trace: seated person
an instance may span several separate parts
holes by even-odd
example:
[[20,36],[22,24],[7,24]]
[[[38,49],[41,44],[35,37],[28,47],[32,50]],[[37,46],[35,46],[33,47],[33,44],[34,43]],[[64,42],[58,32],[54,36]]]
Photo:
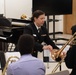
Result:
[[20,51],[21,57],[19,60],[10,64],[7,69],[7,75],[45,75],[45,67],[42,61],[37,58],[32,56],[31,53],[33,52],[34,44],[34,42],[35,44],[34,39],[31,35],[27,34],[22,34],[24,35],[21,35],[18,41],[18,50]]
[[[70,75],[76,75],[76,39],[73,40],[75,41],[73,41],[71,46],[68,51],[65,58],[65,62],[66,66],[70,69],[72,69],[72,71]],[[71,28],[72,29],[72,33],[73,35],[76,31],[76,25]]]

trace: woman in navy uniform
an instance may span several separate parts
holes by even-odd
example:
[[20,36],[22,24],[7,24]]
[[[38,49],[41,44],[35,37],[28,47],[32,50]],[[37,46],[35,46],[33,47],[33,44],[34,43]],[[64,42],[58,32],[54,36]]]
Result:
[[[59,49],[55,44],[50,38],[48,34],[48,32],[45,26],[45,13],[44,12],[40,10],[36,10],[33,14],[32,19],[31,17],[32,23],[29,25],[25,26],[24,33],[25,34],[30,34],[34,37],[35,41],[35,45],[34,50],[32,54],[33,56],[37,57],[38,51],[42,52],[44,49],[48,49],[48,46],[52,47],[54,49]],[[44,42],[48,45],[42,45],[42,42]]]

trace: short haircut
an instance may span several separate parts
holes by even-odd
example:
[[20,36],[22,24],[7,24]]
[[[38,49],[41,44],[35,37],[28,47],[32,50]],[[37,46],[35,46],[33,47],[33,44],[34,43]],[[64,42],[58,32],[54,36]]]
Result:
[[16,46],[18,46],[18,50],[19,50],[21,55],[28,54],[32,53],[33,47],[34,49],[34,44],[35,42],[33,36],[29,34],[24,34],[22,35],[21,35],[18,41],[18,45]]
[[76,25],[74,25],[71,27],[72,32],[72,36],[76,31]]
[[45,14],[44,12],[40,10],[36,10],[36,12],[35,10],[32,16],[31,20],[34,21],[34,17],[38,18],[39,16]]

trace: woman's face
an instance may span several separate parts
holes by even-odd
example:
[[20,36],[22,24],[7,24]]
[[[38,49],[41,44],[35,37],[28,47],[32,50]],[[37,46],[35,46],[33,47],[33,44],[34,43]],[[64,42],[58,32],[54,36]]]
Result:
[[45,21],[45,14],[40,15],[37,19],[35,16],[34,21],[35,23],[38,27],[43,26],[43,25]]

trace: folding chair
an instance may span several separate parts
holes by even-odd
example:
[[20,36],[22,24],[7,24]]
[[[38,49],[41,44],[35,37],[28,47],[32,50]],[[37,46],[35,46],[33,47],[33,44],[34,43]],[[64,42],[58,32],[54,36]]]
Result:
[[[21,57],[20,52],[13,52],[15,51],[11,52],[7,51],[9,52],[5,52],[5,58],[7,63],[8,58],[12,56],[17,56],[19,59]],[[14,57],[13,59],[15,59]]]
[[19,52],[5,52],[5,57],[6,63],[2,72],[2,75],[6,75],[6,73],[8,65],[12,63],[12,62],[16,62],[20,57],[21,56]]
[[67,70],[63,70],[65,71],[55,72],[57,73],[47,74],[48,75],[69,75],[69,71]]

